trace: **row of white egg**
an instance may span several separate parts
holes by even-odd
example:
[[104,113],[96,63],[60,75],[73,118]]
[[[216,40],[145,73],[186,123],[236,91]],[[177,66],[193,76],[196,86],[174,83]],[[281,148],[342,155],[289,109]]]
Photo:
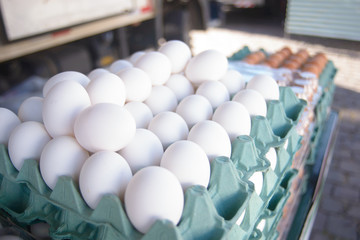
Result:
[[[235,77],[227,79],[240,79],[238,73],[227,69],[223,74],[216,73],[216,63],[209,61],[213,55],[215,61],[225,57],[215,51],[211,50],[185,61],[185,76],[181,74],[170,75],[168,71],[154,70],[157,61],[152,58],[145,67],[138,63],[144,70],[135,67],[125,68],[115,75],[104,69],[97,69],[90,73],[88,78],[80,73],[66,72],[56,75],[48,81],[43,90],[44,95],[41,114],[43,123],[28,120],[14,130],[9,137],[9,155],[15,167],[19,170],[26,158],[40,159],[40,169],[44,180],[50,188],[54,188],[59,175],[71,175],[75,180],[79,177],[79,184],[82,195],[89,206],[95,208],[103,194],[114,193],[124,198],[126,210],[130,220],[139,231],[145,232],[149,229],[154,218],[167,218],[176,224],[180,220],[183,204],[183,190],[195,183],[207,187],[210,175],[210,161],[217,156],[230,156],[232,139],[238,135],[249,134],[251,126],[250,115],[266,115],[266,104],[264,96],[274,85],[264,88],[264,75],[247,84],[248,89],[241,90],[245,84],[237,80],[228,81],[229,89],[234,90],[234,81],[239,87],[231,102],[229,91],[225,91],[220,101],[211,101],[211,97],[220,95],[219,89],[227,90],[219,80],[229,74]],[[175,95],[165,83],[177,90],[181,80],[197,92],[189,91],[178,100]],[[19,107],[19,118],[25,120],[26,112],[36,113],[37,108]],[[167,92],[170,97],[175,98],[175,105],[168,109],[169,99],[163,98],[161,92]],[[156,56],[162,60],[166,59],[158,52],[143,53],[137,63],[146,56]],[[143,113],[138,109],[150,109],[148,120],[144,120]],[[251,84],[256,86],[252,88],[265,89],[265,94],[250,90]],[[125,63],[124,59],[111,65],[110,70]],[[210,92],[201,92],[201,87],[207,85]],[[139,74],[135,77],[126,77],[129,72]],[[240,132],[229,133],[235,128],[237,132],[240,126]],[[190,62],[197,62],[198,68]],[[269,91],[276,97],[276,91]],[[132,100],[123,97],[133,96]],[[63,113],[71,112],[70,116]],[[39,98],[32,99],[41,102]]]

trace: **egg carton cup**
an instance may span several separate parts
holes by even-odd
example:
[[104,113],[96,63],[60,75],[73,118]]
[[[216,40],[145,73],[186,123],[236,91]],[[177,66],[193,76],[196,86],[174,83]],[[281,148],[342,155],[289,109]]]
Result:
[[244,59],[245,57],[251,53],[251,52],[248,46],[244,46],[243,48],[234,53],[233,54],[232,56],[227,59],[231,61],[236,61]]
[[296,125],[299,120],[301,115],[307,103],[306,101],[297,97],[294,92],[290,87],[286,87],[280,86],[279,89],[279,100],[283,105],[286,116],[291,119]]
[[335,68],[333,61],[329,60],[325,66],[322,72],[319,77],[319,85],[325,88],[329,87],[333,82],[333,80],[337,72],[337,68]]

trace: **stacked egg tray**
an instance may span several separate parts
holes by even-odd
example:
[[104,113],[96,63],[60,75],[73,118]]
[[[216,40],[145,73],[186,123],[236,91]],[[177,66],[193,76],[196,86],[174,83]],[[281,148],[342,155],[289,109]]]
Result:
[[[295,127],[306,103],[296,97],[292,90],[287,87],[280,87],[280,100],[267,101],[268,109],[267,117],[259,116],[252,117],[252,128],[249,136],[240,136],[232,142],[232,150],[231,157],[218,157],[211,162],[211,176],[208,188],[197,186],[190,187],[185,193],[185,203],[181,220],[177,226],[166,220],[158,220],[145,235],[138,232],[131,224],[125,212],[123,204],[117,196],[109,194],[103,197],[95,210],[90,209],[83,200],[77,186],[70,177],[60,177],[54,189],[49,189],[41,177],[38,162],[33,159],[25,160],[24,164],[20,171],[16,170],[12,164],[5,146],[0,144],[0,208],[6,212],[8,218],[24,227],[25,232],[32,223],[45,222],[50,225],[49,234],[52,239],[179,239],[275,239],[278,234],[276,227],[282,215],[282,209],[290,194],[289,190],[296,173],[291,167],[293,158],[301,144],[301,137],[297,134]],[[261,172],[263,176],[263,186],[259,196],[255,191],[254,184],[248,179],[254,172]],[[264,157],[270,147],[275,147],[278,156],[276,168],[272,169],[269,161]],[[258,226],[261,221],[263,229],[259,230]]]

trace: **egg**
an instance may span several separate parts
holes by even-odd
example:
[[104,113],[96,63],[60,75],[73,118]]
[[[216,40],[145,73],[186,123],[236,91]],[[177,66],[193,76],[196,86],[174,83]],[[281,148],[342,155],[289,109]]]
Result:
[[240,90],[245,88],[245,81],[242,75],[239,71],[233,69],[229,69],[226,73],[220,80],[221,83],[225,85],[226,89],[227,89],[230,96],[231,97],[236,94]]
[[159,52],[153,51],[155,52],[148,52],[143,55],[134,65],[136,67],[141,69],[148,74],[151,80],[153,86],[154,85],[161,85],[166,83],[166,82],[169,78],[171,74],[171,63],[168,57],[165,55]]
[[254,183],[255,192],[259,195],[261,194],[263,186],[264,179],[263,174],[262,172],[258,171],[259,172],[255,172],[250,176],[249,180]]
[[164,168],[156,166],[152,166],[144,168],[136,173],[128,184],[125,194],[125,209],[130,221],[137,230],[145,234],[157,220],[167,220],[171,222],[175,225],[180,221],[184,205],[184,194],[180,183],[174,174]]
[[142,70],[138,68],[132,67],[128,68],[121,71],[117,74],[122,80],[125,86],[126,92],[126,100],[127,102],[132,101],[139,101],[141,102],[147,99],[150,95],[152,88],[152,84],[150,79],[148,75]]
[[191,51],[188,45],[185,43],[181,41],[177,40],[171,40],[166,42],[157,50],[162,53],[168,57],[171,63],[171,73],[178,73],[183,71],[184,70],[187,63],[191,57]]
[[182,140],[186,139],[189,132],[187,125],[184,119],[178,114],[174,112],[166,111],[167,112],[162,112],[156,115],[150,122],[148,128],[151,131],[159,138],[165,150],[170,144],[171,144],[178,140]]
[[221,156],[230,157],[231,151],[231,142],[229,137],[225,129],[221,125],[214,121],[208,120],[204,120],[194,125],[189,132],[187,140],[193,141],[199,145],[206,152],[207,156],[210,161],[214,160],[216,157]]
[[72,81],[64,81],[55,85],[46,96],[43,101],[43,110],[42,115],[44,124],[46,129],[52,137],[55,137],[65,135],[73,136],[74,123],[77,116],[82,110],[91,105],[90,99],[88,94],[82,85],[76,82]]
[[203,96],[199,95],[192,95],[185,97],[178,105],[175,112],[177,113],[184,119],[187,124],[189,129],[190,129],[197,123],[204,120],[210,120],[212,116],[213,112],[212,107],[208,99]]
[[97,68],[88,73],[88,75],[87,75],[90,80],[90,81],[96,78],[105,73],[109,73],[110,72],[106,69],[102,68]]
[[154,116],[161,112],[168,111],[173,111],[176,109],[178,102],[175,94],[171,89],[166,86],[161,85],[159,86],[153,86],[150,95],[144,102],[151,110]]
[[141,169],[145,167],[154,165],[159,166],[161,158],[163,154],[163,148],[162,144],[160,140],[154,133],[149,130],[145,129],[137,129],[134,137],[131,142],[121,149],[118,153],[125,158],[129,165],[131,169],[133,174],[134,174]]
[[122,200],[123,200],[126,188],[132,177],[131,169],[125,159],[117,153],[112,151],[100,151],[91,155],[85,162],[81,169],[79,177],[79,186],[81,194],[83,198],[90,208],[95,209],[103,196],[107,194],[115,194]]
[[43,149],[40,158],[39,164],[41,175],[45,182],[49,188],[54,189],[58,179],[61,176],[70,176],[77,184],[80,170],[85,161],[89,157],[89,153],[79,145],[75,138],[68,136],[61,136],[53,139],[46,144]]
[[175,142],[168,147],[162,156],[160,166],[167,169],[173,173],[179,180],[184,191],[188,188],[194,185],[199,185],[207,188],[210,178],[210,163],[208,158],[204,150],[197,144],[191,141],[185,140],[182,140]]
[[66,72],[61,72],[53,76],[49,79],[46,82],[43,88],[43,97],[46,97],[51,88],[57,84],[58,83],[64,81],[74,81],[79,83],[85,88],[90,81],[90,79],[85,75],[79,72],[73,71],[64,71]]
[[26,159],[34,159],[39,161],[42,151],[44,147],[51,139],[43,124],[39,122],[32,121],[28,121],[20,124],[13,130],[9,138],[8,147],[9,156],[12,163],[17,170],[20,170],[23,164]]
[[276,148],[270,147],[268,151],[265,155],[265,157],[269,160],[271,169],[274,170],[275,170],[277,163],[277,153],[275,149]]
[[169,87],[175,94],[178,102],[179,102],[187,96],[194,94],[194,88],[191,83],[184,75],[180,74],[172,74],[166,83],[165,86]]
[[0,144],[4,144],[6,147],[8,144],[9,138],[11,134],[12,131],[19,125],[20,125],[21,121],[17,115],[9,109],[0,107]]
[[110,103],[117,104],[123,106],[125,103],[127,92],[124,83],[120,77],[115,74],[111,73],[104,73],[94,79],[87,85],[86,89],[90,98],[92,105],[99,103]]
[[249,113],[245,107],[241,103],[233,101],[227,101],[220,105],[215,111],[212,117],[212,120],[218,123],[225,129],[228,134],[231,141],[233,141],[237,137],[241,135],[249,135],[251,130],[251,119]]
[[185,75],[194,85],[199,86],[202,82],[207,81],[217,81],[221,79],[226,73],[228,69],[228,61],[225,55],[218,51],[210,49],[211,50],[206,50],[191,58],[188,63],[185,69]]
[[23,101],[19,107],[18,111],[18,115],[19,119],[23,122],[28,121],[37,121],[42,123],[43,122],[42,118],[43,98],[38,96],[34,96],[28,98]]
[[122,59],[120,59],[115,61],[110,65],[109,70],[109,71],[115,74],[116,74],[122,70],[127,69],[125,68],[133,67],[133,64],[129,61]]
[[145,55],[146,52],[144,51],[137,51],[132,54],[131,55],[129,58],[129,61],[134,65],[137,61],[138,60],[144,55]]
[[126,103],[124,107],[130,112],[134,119],[136,124],[136,128],[147,128],[153,116],[151,109],[144,103],[143,102],[133,101],[134,102],[130,102]]
[[279,87],[276,81],[270,76],[260,74],[262,75],[257,75],[250,79],[246,86],[247,89],[252,89],[258,91],[265,99],[266,100],[279,100]]
[[244,89],[235,94],[235,95],[232,100],[240,103],[243,104],[248,111],[250,115],[250,116],[254,116],[258,115],[266,117],[267,111],[267,107],[265,99],[260,93],[252,89]]
[[197,88],[196,93],[197,95],[201,95],[207,98],[212,106],[213,110],[214,110],[225,101],[229,101],[230,99],[229,93],[225,85],[218,81],[208,81],[204,82]]
[[131,141],[135,134],[136,130],[136,124],[134,119],[127,109],[118,105],[109,103],[99,103],[84,109],[78,116],[75,121],[74,130],[75,136],[80,145],[90,152],[95,152],[103,150],[117,151],[126,146]]

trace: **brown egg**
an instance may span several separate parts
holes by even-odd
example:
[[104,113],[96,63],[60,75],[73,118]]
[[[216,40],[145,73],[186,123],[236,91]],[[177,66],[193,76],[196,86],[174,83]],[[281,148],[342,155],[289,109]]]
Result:
[[290,69],[294,70],[298,68],[299,66],[300,65],[295,62],[291,61],[286,61],[281,67]]
[[309,63],[307,64],[306,64],[300,69],[305,72],[309,72],[313,73],[317,76],[319,76],[321,72],[318,66],[314,64]]
[[316,58],[320,58],[327,62],[328,60],[325,54],[321,52],[318,52],[315,56]]
[[279,63],[279,62],[273,59],[274,60],[268,59],[263,63],[266,65],[272,68],[278,68],[280,64]]
[[300,56],[304,59],[307,59],[309,56],[309,52],[308,54],[307,50],[303,49],[301,49],[294,55]]
[[322,71],[326,64],[326,62],[325,62],[320,59],[311,58],[311,59],[306,62],[306,64],[311,64],[316,65],[319,69],[320,70]]
[[288,57],[293,54],[292,53],[292,52],[290,48],[286,46],[284,47],[280,50],[280,51],[286,54],[287,58]]
[[291,55],[287,60],[288,61],[296,62],[299,66],[303,64],[304,60],[300,57],[295,55]]
[[246,56],[243,61],[249,64],[256,64],[258,60],[258,59],[255,55],[251,54],[247,56]]

